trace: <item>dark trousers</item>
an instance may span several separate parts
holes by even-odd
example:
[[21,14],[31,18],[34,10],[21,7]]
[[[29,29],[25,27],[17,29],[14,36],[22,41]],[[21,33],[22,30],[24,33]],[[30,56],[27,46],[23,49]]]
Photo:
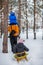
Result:
[[17,43],[17,37],[16,36],[12,36],[11,38],[10,36],[10,40],[12,51],[13,51],[14,44],[15,46]]

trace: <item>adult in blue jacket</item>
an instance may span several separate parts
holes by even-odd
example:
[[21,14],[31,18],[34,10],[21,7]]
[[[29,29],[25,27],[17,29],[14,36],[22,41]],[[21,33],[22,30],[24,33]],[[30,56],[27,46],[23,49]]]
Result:
[[17,38],[19,35],[19,30],[18,21],[17,21],[15,13],[11,11],[10,14],[9,18],[10,24],[8,28],[8,30],[10,34],[9,34],[11,45],[12,51],[13,53],[13,47],[15,43],[16,46],[17,42]]

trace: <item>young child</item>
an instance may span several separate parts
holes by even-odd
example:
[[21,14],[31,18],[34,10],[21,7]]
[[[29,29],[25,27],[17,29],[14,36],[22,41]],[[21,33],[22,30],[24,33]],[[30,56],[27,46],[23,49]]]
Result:
[[21,53],[21,52],[27,51],[28,53],[29,50],[24,44],[22,39],[20,39],[19,38],[18,43],[15,47],[14,45],[13,52],[14,53],[20,53],[22,54],[20,54],[16,55],[18,56],[21,57],[19,56],[24,56],[25,54],[26,53]]

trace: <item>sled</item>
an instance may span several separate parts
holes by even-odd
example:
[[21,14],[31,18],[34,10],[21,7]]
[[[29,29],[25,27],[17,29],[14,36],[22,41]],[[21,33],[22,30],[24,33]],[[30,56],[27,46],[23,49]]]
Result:
[[[17,53],[14,55],[14,59],[15,57],[17,61],[18,62],[24,59],[27,61],[28,61],[27,56],[28,54],[25,52],[20,52],[22,53]],[[19,57],[19,56],[16,55],[24,53],[26,54],[24,55]]]

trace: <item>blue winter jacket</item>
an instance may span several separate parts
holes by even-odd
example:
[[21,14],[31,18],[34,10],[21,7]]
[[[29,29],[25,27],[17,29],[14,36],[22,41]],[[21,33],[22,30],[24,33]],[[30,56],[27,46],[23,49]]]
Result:
[[9,17],[10,23],[11,24],[18,24],[15,13],[13,12],[11,12]]

